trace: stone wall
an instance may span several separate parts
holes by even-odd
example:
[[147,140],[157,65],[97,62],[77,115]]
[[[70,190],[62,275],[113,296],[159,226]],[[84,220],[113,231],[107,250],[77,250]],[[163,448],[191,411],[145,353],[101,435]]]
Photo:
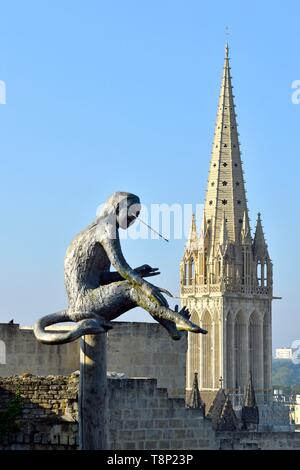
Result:
[[222,433],[220,432],[216,433],[217,448],[221,450],[300,450],[300,433],[296,432],[246,432],[240,431],[238,432],[227,432]]
[[129,377],[147,377],[156,379],[159,387],[167,388],[169,396],[174,397],[185,397],[185,383],[187,340],[185,333],[179,341],[172,340],[164,328],[157,323],[117,322],[114,328],[108,332],[108,352],[107,356],[108,364],[107,366],[109,371],[123,372]]
[[[108,370],[125,373],[129,377],[143,377],[156,378],[159,386],[167,388],[170,396],[175,397],[184,397],[185,391],[185,376],[187,341],[186,334],[178,341],[173,341],[162,326],[156,323],[146,323],[114,322],[114,328],[108,332],[108,347],[107,352]],[[21,327],[17,324],[0,324],[0,339],[5,345],[6,364],[0,364],[0,376],[20,375],[25,372],[37,375],[68,375],[79,368],[79,341],[56,346],[45,345],[37,342],[30,327]]]
[[155,450],[160,449],[183,449],[187,450],[198,449],[215,449],[215,435],[209,421],[204,419],[199,410],[185,408],[185,399],[177,398],[169,398],[166,388],[157,388],[156,380],[146,379],[122,379],[120,380],[110,380],[109,387],[109,400],[110,430],[109,435],[110,449],[122,450],[145,449]]
[[[157,380],[151,379],[109,378],[108,383],[108,441],[110,450],[160,450],[231,449],[235,450],[246,449],[250,450],[289,449],[300,449],[300,433],[286,432],[216,432],[212,430],[211,420],[203,418],[198,410],[186,408],[184,400],[180,398],[169,398],[166,389],[157,387]],[[9,377],[0,379],[0,425],[2,412],[7,409],[9,403],[15,396],[17,389],[22,395],[22,414],[15,420],[18,428],[4,435],[0,442],[0,449],[22,450],[77,449],[78,443],[78,372],[67,377],[61,376],[38,377],[27,374],[20,377]]]
[[19,375],[27,372],[32,374],[45,376],[50,375],[68,375],[79,368],[79,343],[77,342],[67,344],[51,346],[39,343],[34,336],[32,328],[26,327],[21,327],[17,324],[0,324],[0,340],[4,342],[5,348],[6,364],[0,364],[0,376],[5,377],[13,375]]
[[[214,433],[208,421],[204,420],[199,411],[185,408],[185,403],[183,399],[169,398],[166,389],[158,388],[156,379],[128,379],[108,379],[108,414],[109,418],[108,425],[109,431],[108,440],[110,449],[185,449],[214,448]],[[16,390],[20,390],[22,401],[22,415],[17,418],[17,425],[19,429],[6,435],[0,444],[0,449],[24,450],[31,449],[76,449],[78,442],[78,427],[77,422],[78,404],[78,374],[76,373],[68,377],[41,377],[31,376],[27,374],[21,377],[8,377],[0,380],[0,412],[6,409],[11,399],[15,396]]]
[[0,449],[22,450],[57,449],[76,449],[78,429],[77,419],[78,407],[78,375],[72,375],[68,377],[58,376],[39,377],[28,374],[0,379],[0,417],[8,408],[9,404],[16,396],[18,390],[21,395],[21,414],[16,417],[14,428],[11,433],[4,433],[0,442]]

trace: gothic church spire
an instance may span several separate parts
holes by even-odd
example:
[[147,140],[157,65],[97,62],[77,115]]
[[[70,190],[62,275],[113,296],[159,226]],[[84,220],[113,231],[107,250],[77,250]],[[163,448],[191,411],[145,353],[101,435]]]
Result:
[[219,99],[213,145],[211,159],[209,176],[205,202],[205,212],[207,223],[210,224],[212,236],[211,241],[212,254],[216,254],[219,241],[224,211],[226,216],[228,236],[229,240],[234,243],[239,241],[243,220],[245,212],[248,221],[248,212],[239,143],[235,110],[230,71],[229,47],[226,44],[224,65],[221,88]]

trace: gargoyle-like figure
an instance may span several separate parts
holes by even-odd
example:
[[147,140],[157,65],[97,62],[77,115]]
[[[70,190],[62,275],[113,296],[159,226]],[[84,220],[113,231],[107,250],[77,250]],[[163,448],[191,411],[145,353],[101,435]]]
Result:
[[[154,286],[143,278],[159,274],[158,269],[146,265],[133,269],[128,265],[122,253],[118,232],[119,228],[127,229],[135,220],[138,216],[141,208],[139,198],[131,193],[121,192],[116,192],[107,200],[95,222],[79,233],[71,243],[67,250],[64,267],[65,273],[65,283],[69,304],[67,309],[46,316],[38,320],[34,327],[34,332],[37,339],[43,343],[50,344],[59,344],[73,341],[83,335],[102,333],[110,329],[114,325],[111,321],[129,310],[139,306],[148,311],[153,318],[166,328],[173,339],[180,339],[183,330],[199,333],[207,332],[191,322],[188,310],[184,308],[179,312],[171,310],[162,292],[171,295],[167,290]],[[74,328],[65,332],[57,332],[44,329],[48,326],[58,323],[70,321],[76,322]],[[117,272],[110,272],[111,264]]]

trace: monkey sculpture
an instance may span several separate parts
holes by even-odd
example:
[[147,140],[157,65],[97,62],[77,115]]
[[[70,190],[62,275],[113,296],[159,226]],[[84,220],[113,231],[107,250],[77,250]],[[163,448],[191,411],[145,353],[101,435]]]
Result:
[[[190,321],[190,316],[187,308],[183,308],[179,311],[170,309],[168,303],[162,293],[171,295],[168,291],[153,285],[143,278],[159,274],[158,269],[145,265],[132,269],[126,261],[122,253],[118,232],[119,228],[126,229],[135,221],[139,214],[141,208],[139,198],[133,194],[124,192],[116,192],[107,200],[95,221],[77,235],[68,248],[66,253],[64,267],[65,283],[68,299],[68,308],[52,314],[45,316],[37,321],[34,327],[35,336],[40,342],[48,344],[60,344],[70,342],[86,334],[95,334],[105,332],[113,327],[111,320],[138,306],[149,312],[151,316],[163,326],[174,340],[180,339],[182,330],[197,333],[208,333]],[[46,327],[58,323],[71,321],[76,323],[73,329],[63,332],[45,330]],[[117,271],[110,272],[111,266]]]

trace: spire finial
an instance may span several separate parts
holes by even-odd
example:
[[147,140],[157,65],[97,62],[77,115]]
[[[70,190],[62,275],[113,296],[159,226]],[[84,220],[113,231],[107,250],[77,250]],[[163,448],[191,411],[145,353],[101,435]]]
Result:
[[225,45],[225,58],[228,59],[229,57],[229,46],[227,42]]
[[228,39],[229,33],[229,29],[228,25],[226,25],[225,30],[226,41],[225,48],[225,58],[228,59],[229,57],[229,48]]

